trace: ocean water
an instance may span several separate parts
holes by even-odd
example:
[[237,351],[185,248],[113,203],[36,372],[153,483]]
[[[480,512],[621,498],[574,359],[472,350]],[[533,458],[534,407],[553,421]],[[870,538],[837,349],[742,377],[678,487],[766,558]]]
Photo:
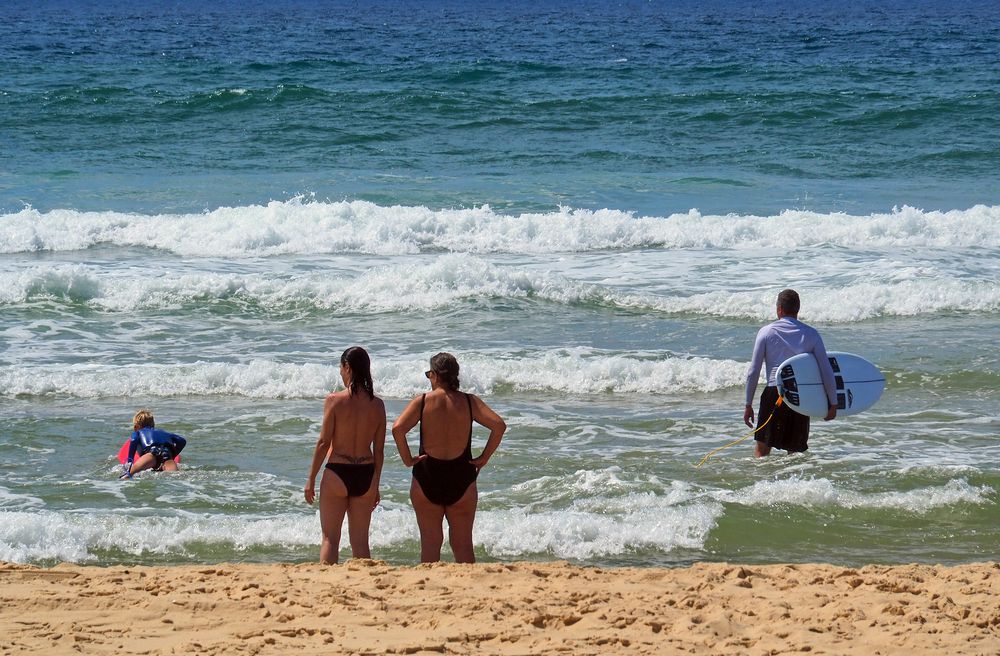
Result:
[[[338,355],[350,345],[365,345],[391,421],[425,385],[426,361],[439,350],[457,354],[464,389],[483,396],[509,422],[509,433],[481,479],[475,542],[480,560],[561,559],[596,565],[672,566],[699,561],[953,563],[997,559],[1000,542],[1000,181],[1000,12],[993,3],[621,2],[511,2],[482,7],[456,2],[78,2],[43,0],[0,7],[0,560],[35,563],[299,562],[318,558],[319,521],[301,496],[326,394],[339,385]],[[814,423],[808,453],[753,460],[750,439],[694,467],[706,453],[742,436],[742,383],[756,330],[772,318],[774,297],[782,287],[796,287],[803,299],[802,319],[822,330],[828,349],[855,352],[877,363],[889,380],[881,402],[861,415]],[[418,560],[417,528],[408,501],[409,475],[390,440],[371,538],[374,557],[401,564]],[[159,425],[189,438],[180,471],[119,482],[116,454],[137,408],[153,408]]]

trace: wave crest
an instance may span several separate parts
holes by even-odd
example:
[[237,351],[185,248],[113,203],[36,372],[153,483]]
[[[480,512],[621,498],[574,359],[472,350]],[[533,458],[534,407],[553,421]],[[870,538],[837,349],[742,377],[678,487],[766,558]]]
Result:
[[[291,276],[203,272],[169,275],[154,271],[118,273],[87,265],[38,265],[0,274],[0,307],[41,303],[82,304],[108,312],[173,309],[201,305],[232,304],[235,311],[277,314],[307,312],[366,313],[430,311],[479,300],[532,300],[567,306],[595,305],[622,310],[717,317],[760,321],[772,318],[773,298],[757,291],[713,291],[689,295],[632,293],[615,286],[577,281],[557,273],[495,264],[476,256],[450,253],[422,263],[408,262],[371,268],[358,274],[333,274],[325,270]],[[850,323],[888,316],[915,316],[944,312],[971,312],[994,313],[1000,310],[1000,283],[923,274],[809,289],[809,305],[802,313],[806,321]]]
[[[156,364],[120,366],[94,365],[9,366],[0,371],[0,396],[67,396],[83,398],[103,398],[119,396],[236,396],[273,399],[322,397],[340,385],[339,367],[331,365],[284,363],[258,359],[245,363],[207,362],[165,365]],[[593,352],[581,349],[537,353],[505,358],[473,353],[462,357],[462,389],[481,395],[506,390],[521,392],[559,392],[577,394],[634,393],[656,394],[709,392],[741,384],[747,365],[734,361],[693,357]],[[373,374],[378,395],[405,399],[426,390],[425,360],[416,358],[373,362]]]
[[412,206],[381,206],[365,201],[319,202],[297,198],[260,205],[220,208],[205,213],[148,215],[112,212],[82,212],[65,209],[42,212],[29,208],[0,217],[0,253],[82,250],[105,244],[157,249],[193,257],[253,257],[290,254],[363,253],[389,255],[441,251],[473,253],[553,253],[648,248],[681,249],[800,248],[831,244],[844,247],[1000,247],[1000,206],[976,206],[965,210],[925,211],[910,207],[864,216],[788,210],[773,216],[732,215],[707,217],[696,210],[659,217],[638,217],[628,211],[561,208],[555,212],[512,215],[495,212],[488,206],[463,209],[434,209]]

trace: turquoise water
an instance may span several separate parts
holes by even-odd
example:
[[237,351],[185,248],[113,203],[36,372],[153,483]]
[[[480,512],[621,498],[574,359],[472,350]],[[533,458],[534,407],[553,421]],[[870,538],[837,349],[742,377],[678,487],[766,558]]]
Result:
[[[445,2],[327,3],[6,3],[0,15],[0,298],[0,559],[21,562],[133,562],[302,561],[318,557],[319,519],[300,498],[326,393],[339,384],[337,357],[346,346],[362,343],[372,354],[377,388],[393,417],[423,386],[427,358],[443,349],[458,355],[464,388],[486,397],[512,427],[481,483],[476,553],[482,560],[561,559],[600,565],[674,565],[697,561],[964,562],[998,558],[1000,357],[995,354],[1000,310],[1000,131],[997,124],[1000,24],[990,3],[823,4],[800,3],[513,3],[485,8]],[[802,319],[819,327],[829,348],[859,353],[877,363],[889,380],[884,398],[866,414],[814,425],[809,453],[753,461],[749,442],[732,447],[696,469],[702,455],[743,435],[741,385],[756,330],[772,316],[774,295],[788,285],[803,294]],[[152,407],[160,425],[189,438],[180,476],[150,474],[122,485],[113,457],[137,408]],[[418,552],[406,471],[390,445],[380,507],[372,523],[373,554],[392,562],[414,562]]]

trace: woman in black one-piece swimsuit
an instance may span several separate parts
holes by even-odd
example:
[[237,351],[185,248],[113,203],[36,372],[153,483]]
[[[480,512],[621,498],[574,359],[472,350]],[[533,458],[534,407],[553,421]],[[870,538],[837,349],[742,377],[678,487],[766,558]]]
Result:
[[[453,355],[440,353],[431,358],[431,369],[425,373],[431,384],[432,391],[414,398],[393,425],[393,435],[404,464],[412,467],[411,498],[421,535],[421,562],[438,562],[443,543],[443,520],[448,519],[449,540],[456,562],[475,562],[472,531],[478,497],[476,482],[478,475],[500,443],[507,424],[479,397],[459,392],[459,366]],[[478,458],[472,457],[472,425],[475,421],[491,430],[486,446]],[[419,455],[413,458],[405,435],[419,423],[420,427]]]

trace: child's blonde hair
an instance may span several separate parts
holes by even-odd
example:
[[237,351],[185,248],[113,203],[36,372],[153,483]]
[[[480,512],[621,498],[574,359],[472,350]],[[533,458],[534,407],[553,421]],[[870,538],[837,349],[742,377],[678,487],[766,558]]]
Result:
[[155,427],[154,417],[151,411],[147,409],[141,409],[134,415],[133,422],[133,428],[138,429],[150,427],[150,428]]

